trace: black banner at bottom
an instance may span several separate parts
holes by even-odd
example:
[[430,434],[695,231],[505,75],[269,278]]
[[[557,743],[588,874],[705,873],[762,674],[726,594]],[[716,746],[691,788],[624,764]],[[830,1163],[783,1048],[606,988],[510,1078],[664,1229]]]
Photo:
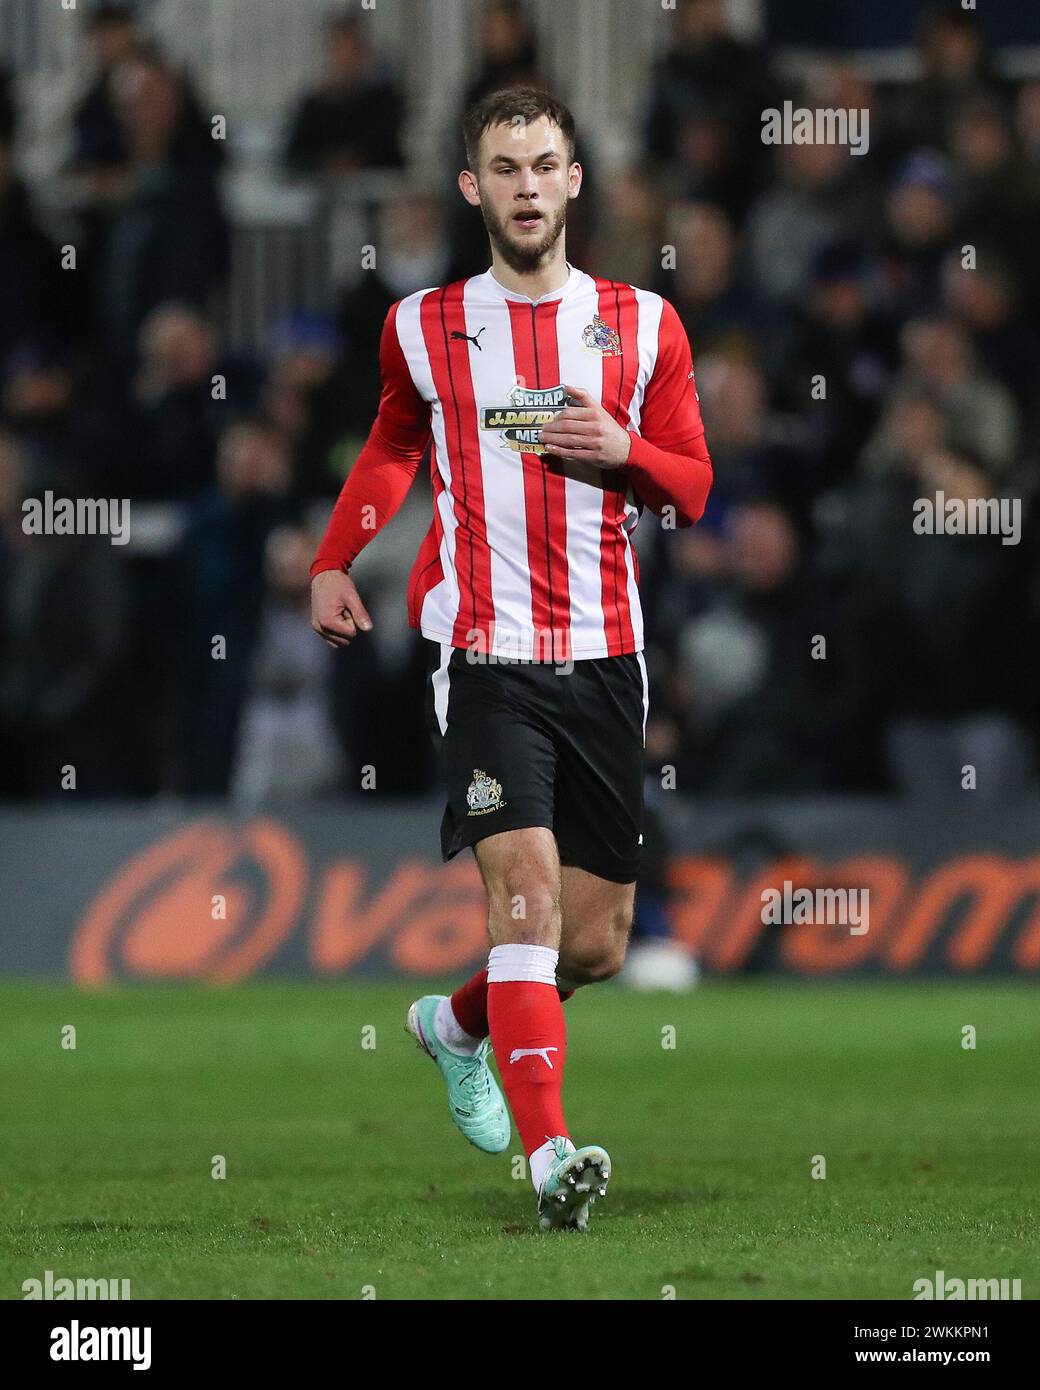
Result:
[[[360,1303],[302,1302],[7,1303],[0,1306],[0,1320],[7,1359],[34,1378],[39,1373],[72,1377],[100,1370],[109,1376],[124,1371],[163,1379],[188,1373],[294,1372],[332,1358],[343,1373],[374,1362],[381,1372],[451,1356],[451,1328],[470,1328],[465,1341],[472,1348],[472,1324],[437,1304],[409,1303],[403,1326],[401,1304],[374,1300]],[[619,1330],[627,1347],[659,1368],[668,1352],[695,1372],[707,1365],[734,1371],[869,1368],[895,1365],[982,1366],[1010,1372],[1032,1347],[1033,1307],[1023,1302],[932,1304],[893,1302],[730,1301],[671,1306],[670,1302],[624,1303],[622,1311],[611,1307],[607,1325],[585,1303],[563,1300],[543,1305],[525,1325],[524,1343],[533,1333],[549,1365],[556,1346],[569,1357],[579,1348],[584,1375],[617,1351]],[[482,1358],[492,1347],[499,1326],[504,1355],[517,1350],[516,1328],[504,1319],[481,1333]],[[646,1340],[631,1342],[632,1332],[646,1334]]]

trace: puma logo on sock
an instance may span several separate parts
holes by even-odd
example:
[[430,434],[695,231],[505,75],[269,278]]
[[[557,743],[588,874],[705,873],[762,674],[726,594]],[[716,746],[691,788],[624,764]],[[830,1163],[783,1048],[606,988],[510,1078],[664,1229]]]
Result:
[[523,1049],[521,1048],[513,1049],[509,1059],[511,1065],[526,1056],[539,1056],[544,1059],[550,1070],[555,1069],[547,1053],[558,1051],[558,1047],[547,1047],[539,1049]]

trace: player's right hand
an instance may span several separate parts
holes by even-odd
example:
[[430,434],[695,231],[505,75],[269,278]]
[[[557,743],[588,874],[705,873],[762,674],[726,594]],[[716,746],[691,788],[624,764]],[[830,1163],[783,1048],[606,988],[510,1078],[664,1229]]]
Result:
[[346,647],[361,632],[371,631],[372,621],[361,600],[353,580],[343,570],[320,571],[311,581],[312,628],[332,647]]

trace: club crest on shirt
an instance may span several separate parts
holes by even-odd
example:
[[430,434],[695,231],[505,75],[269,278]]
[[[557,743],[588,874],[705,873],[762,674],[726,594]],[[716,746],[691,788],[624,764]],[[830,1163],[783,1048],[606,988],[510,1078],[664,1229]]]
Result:
[[507,405],[482,408],[480,420],[482,429],[501,431],[503,445],[516,452],[542,454],[545,449],[541,441],[541,427],[552,420],[567,404],[566,392],[562,383],[551,388],[537,389],[516,386],[510,391]]
[[506,804],[502,799],[502,785],[482,770],[474,769],[474,775],[467,791],[466,799],[470,809],[468,815],[479,815],[500,809]]
[[587,349],[598,352],[602,355],[620,355],[622,350],[620,336],[618,332],[607,324],[598,313],[583,331],[583,343]]

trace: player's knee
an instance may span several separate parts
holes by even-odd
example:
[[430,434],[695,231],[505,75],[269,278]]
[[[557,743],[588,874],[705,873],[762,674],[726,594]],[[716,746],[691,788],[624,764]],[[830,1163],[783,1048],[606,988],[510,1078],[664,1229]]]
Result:
[[620,969],[624,959],[624,951],[611,948],[596,950],[590,950],[561,956],[559,974],[561,978],[583,985],[605,982],[615,976]]
[[584,984],[603,982],[617,976],[624,963],[632,913],[618,912],[609,933],[586,934],[560,952],[559,974],[563,978]]
[[594,982],[603,982],[616,976],[623,966],[625,957],[625,949],[622,945],[611,948],[603,953],[596,964],[594,971]]

